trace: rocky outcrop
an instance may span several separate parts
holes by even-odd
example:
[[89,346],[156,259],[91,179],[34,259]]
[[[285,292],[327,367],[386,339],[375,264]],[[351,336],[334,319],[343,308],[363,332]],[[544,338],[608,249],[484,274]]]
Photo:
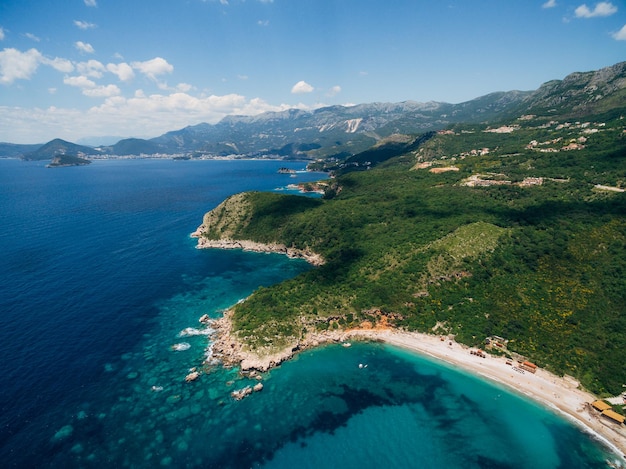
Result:
[[187,382],[191,382],[196,380],[199,378],[200,374],[199,372],[194,369],[192,369],[192,371],[185,377],[185,381]]
[[260,392],[264,387],[262,383],[258,383],[253,386],[247,386],[241,389],[236,390],[231,392],[231,397],[236,400],[241,400],[248,396],[254,392]]
[[190,236],[198,238],[198,248],[239,249],[246,251],[266,253],[274,253],[283,254],[294,259],[301,259],[305,260],[311,264],[317,266],[324,264],[324,260],[322,256],[309,250],[302,250],[285,246],[287,245],[276,243],[260,243],[248,240],[235,240],[231,239],[211,240],[203,237],[197,230]]
[[236,400],[242,400],[253,392],[252,388],[250,386],[231,392],[231,397],[232,397]]
[[377,340],[377,334],[381,329],[363,327],[358,329],[327,331],[308,333],[304,337],[281,349],[277,350],[270,349],[250,351],[232,330],[232,310],[227,310],[222,318],[215,320],[212,324],[212,328],[216,331],[213,337],[212,352],[212,357],[221,360],[225,366],[239,366],[242,371],[256,370],[264,372],[279,365],[283,362],[290,359],[298,352],[330,343],[344,343],[349,339],[360,338],[370,340]]

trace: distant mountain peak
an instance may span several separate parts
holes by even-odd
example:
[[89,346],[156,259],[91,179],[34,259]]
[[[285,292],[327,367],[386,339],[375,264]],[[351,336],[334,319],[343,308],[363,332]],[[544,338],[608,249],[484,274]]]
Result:
[[568,75],[563,80],[552,80],[543,84],[524,101],[528,113],[547,114],[557,112],[564,115],[578,116],[597,112],[603,112],[615,107],[623,106],[626,101],[626,62],[622,62],[596,71],[584,72],[575,72]]

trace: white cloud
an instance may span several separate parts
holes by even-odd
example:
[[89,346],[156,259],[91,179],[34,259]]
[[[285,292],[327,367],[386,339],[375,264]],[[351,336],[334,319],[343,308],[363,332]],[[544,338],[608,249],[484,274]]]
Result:
[[60,58],[49,59],[45,57],[41,57],[40,61],[42,64],[50,66],[56,70],[63,73],[70,73],[74,71],[74,66],[72,62],[66,59]]
[[107,64],[106,69],[110,72],[118,76],[119,80],[126,82],[132,80],[134,77],[134,73],[133,69],[128,63],[122,62],[123,63],[115,64],[111,63]]
[[95,78],[101,78],[106,70],[105,66],[100,62],[96,60],[92,59],[85,62],[81,62],[76,65],[78,72],[84,75]]
[[269,20],[260,20],[256,23],[260,26],[261,26],[265,27],[269,25]]
[[65,85],[76,87],[81,89],[83,95],[90,97],[103,98],[107,98],[120,95],[122,91],[115,85],[97,85],[94,81],[83,75],[78,76],[65,77],[63,81]]
[[595,5],[594,10],[590,10],[588,6],[584,4],[580,6],[575,9],[575,16],[578,18],[585,18],[602,17],[609,16],[617,12],[618,8],[609,2],[600,2]]
[[6,48],[0,52],[0,83],[5,84],[11,84],[17,79],[25,80],[30,79],[32,75],[36,72],[42,58],[41,53],[35,49],[31,49],[25,52],[12,48]]
[[5,32],[3,28],[1,26],[0,28],[0,41],[5,39]]
[[[193,123],[204,122],[215,123],[227,115],[255,115],[269,111],[281,111],[294,107],[285,104],[271,105],[259,98],[248,99],[241,95],[231,94],[222,96],[210,95],[194,96],[184,93],[159,94],[147,95],[141,90],[137,90],[131,99],[116,94],[116,88],[96,87],[82,89],[84,93],[87,89],[93,95],[102,96],[108,92],[114,95],[105,99],[103,103],[84,111],[75,109],[50,107],[46,109],[0,106],[0,141],[9,141],[15,143],[31,143],[48,141],[56,137],[74,141],[84,136],[111,135],[154,137],[171,130],[184,127]],[[305,106],[300,105],[301,109],[309,109]]]
[[109,84],[111,85],[97,86],[92,88],[84,89],[83,92],[84,96],[93,97],[99,98],[103,97],[107,98],[120,95],[122,91],[115,85]]
[[96,0],[84,0],[85,5],[91,7],[97,7],[97,3]]
[[90,54],[95,52],[95,50],[91,44],[82,42],[83,41],[76,41],[75,46],[79,51]]
[[335,85],[337,86],[334,86],[328,91],[327,96],[332,97],[333,97],[335,96],[341,92],[341,88],[339,85]]
[[35,42],[40,42],[40,38],[37,36],[31,33],[26,33],[23,35],[29,39],[33,40]]
[[81,88],[95,88],[97,84],[86,76],[82,75],[78,76],[66,77],[64,78],[63,83],[70,86]]
[[556,0],[549,0],[543,4],[542,7],[542,8],[546,9],[549,8],[553,8],[557,6]]
[[[220,96],[213,95],[196,97],[182,92],[175,92],[167,95],[163,94],[154,94],[147,96],[142,90],[137,90],[133,98],[126,98],[119,96],[107,100],[101,105],[88,111],[102,115],[116,116],[120,119],[131,119],[139,121],[146,119],[162,123],[159,132],[171,130],[178,125],[189,125],[189,122],[216,122],[223,117],[230,114],[256,115],[262,112],[283,110],[287,106],[272,106],[258,98],[247,100],[243,95],[231,94]],[[155,136],[154,130],[147,132]]]
[[156,77],[160,75],[173,72],[174,67],[170,64],[164,59],[160,57],[155,58],[147,61],[141,62],[132,62],[131,66],[135,69],[146,75],[148,77],[156,81]]
[[192,85],[185,83],[180,83],[175,87],[176,91],[186,93],[190,91],[194,88]]
[[612,35],[612,37],[616,40],[622,40],[626,41],[626,23],[621,29]]
[[69,73],[74,70],[74,66],[71,61],[61,58],[56,58],[52,59],[45,57],[36,49],[31,49],[23,53],[17,49],[9,48],[0,52],[0,83],[5,84],[10,84],[19,79],[26,80],[31,78],[41,64],[49,66],[60,72]]
[[291,93],[294,94],[303,94],[310,93],[314,90],[313,86],[312,86],[304,81],[299,81],[299,82],[295,84],[292,88]]
[[97,25],[93,23],[88,22],[79,20],[74,20],[74,25],[78,27],[79,29],[84,30],[92,29],[97,27]]

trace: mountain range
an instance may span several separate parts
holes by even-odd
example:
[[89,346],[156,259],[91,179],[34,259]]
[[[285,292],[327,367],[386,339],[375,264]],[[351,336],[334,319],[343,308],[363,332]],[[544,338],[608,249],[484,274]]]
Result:
[[626,100],[626,61],[596,71],[572,73],[562,80],[553,80],[545,83],[536,91],[518,91],[496,92],[459,104],[432,102],[369,103],[352,106],[334,106],[311,110],[292,109],[280,112],[269,112],[254,116],[228,116],[215,124],[203,123],[168,132],[152,139],[123,139],[111,146],[89,147],[56,139],[43,145],[21,145],[0,143],[0,156],[20,156],[27,160],[47,160],[62,154],[73,154],[77,156],[102,155],[151,155],[155,154],[199,156],[229,156],[328,159],[346,159],[362,152],[394,134],[416,134],[441,129],[456,123],[498,122],[525,114],[552,115],[575,118],[579,115],[609,111]]

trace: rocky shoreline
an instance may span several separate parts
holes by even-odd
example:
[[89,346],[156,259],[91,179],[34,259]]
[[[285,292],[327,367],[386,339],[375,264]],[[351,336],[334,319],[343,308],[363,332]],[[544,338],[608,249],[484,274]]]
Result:
[[204,237],[200,227],[189,236],[198,239],[197,248],[202,249],[208,248],[223,249],[240,249],[246,251],[265,253],[274,253],[283,254],[293,259],[302,259],[315,266],[323,265],[325,261],[322,256],[309,250],[301,250],[278,243],[260,243],[248,240],[238,240],[228,239],[212,240]]
[[241,371],[256,371],[265,372],[292,358],[296,353],[325,344],[336,343],[347,344],[347,340],[379,340],[378,334],[384,329],[353,329],[341,331],[325,331],[310,333],[295,343],[280,350],[273,350],[266,353],[246,351],[243,345],[232,331],[232,310],[227,310],[221,318],[212,321],[211,326],[215,331],[212,346],[212,357],[218,359],[226,366],[239,366]]

